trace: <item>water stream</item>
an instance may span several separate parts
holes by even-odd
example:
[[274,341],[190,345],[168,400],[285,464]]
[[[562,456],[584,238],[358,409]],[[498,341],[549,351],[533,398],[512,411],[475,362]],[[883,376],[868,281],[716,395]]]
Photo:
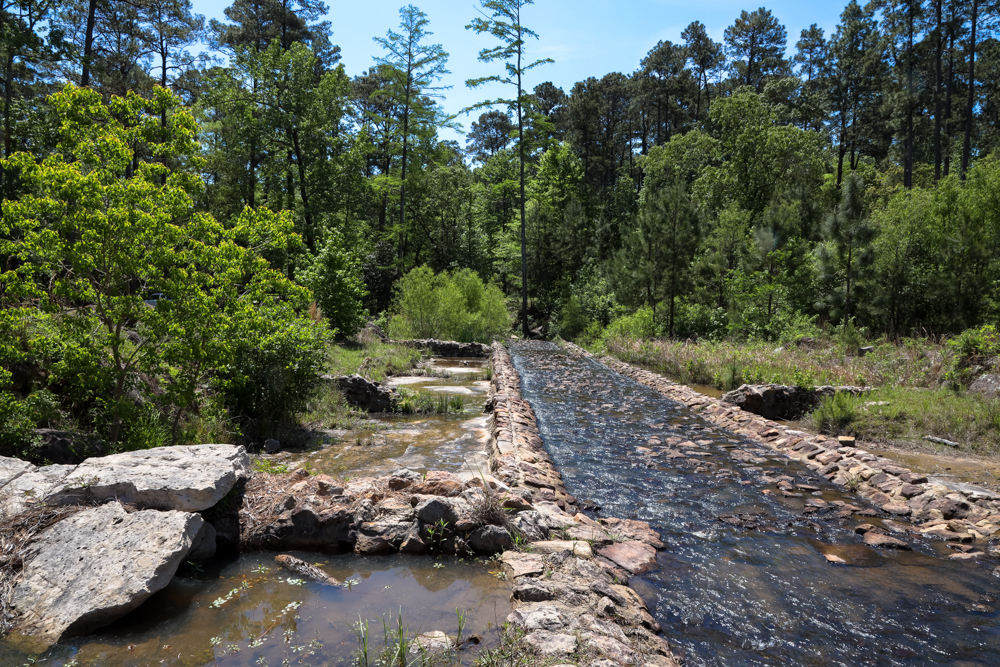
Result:
[[[944,561],[945,545],[916,542],[914,552],[877,551],[864,545],[852,529],[864,520],[879,524],[881,520],[837,517],[843,502],[863,506],[859,499],[836,489],[801,464],[780,457],[706,421],[683,406],[588,359],[567,355],[550,343],[516,343],[511,351],[522,380],[522,391],[536,411],[546,447],[559,468],[569,492],[602,508],[598,514],[648,520],[668,544],[658,559],[661,570],[631,579],[688,665],[940,665],[1000,666],[1000,620],[996,611],[1000,580],[990,574],[992,565]],[[784,498],[774,487],[781,478],[798,485],[794,496]],[[850,565],[831,565],[824,554],[838,555]]]

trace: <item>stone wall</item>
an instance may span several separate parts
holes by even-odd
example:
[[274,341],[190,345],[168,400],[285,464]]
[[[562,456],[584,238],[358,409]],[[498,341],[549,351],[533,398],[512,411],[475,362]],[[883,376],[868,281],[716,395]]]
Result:
[[390,341],[396,344],[419,349],[429,349],[433,355],[445,357],[488,357],[492,346],[480,343],[464,343],[453,341],[444,341],[433,339],[415,339],[400,341]]
[[[965,544],[979,543],[977,547],[949,556],[954,559],[975,559],[990,555],[983,551],[990,539],[1000,537],[1000,496],[984,489],[964,485],[953,487],[929,481],[927,476],[895,464],[892,460],[874,455],[855,445],[854,438],[836,438],[795,430],[701,394],[684,385],[611,357],[603,357],[598,360],[615,371],[657,391],[669,398],[683,404],[709,421],[804,464],[832,483],[857,493],[883,512],[885,516],[908,522],[902,535],[921,536]],[[574,344],[566,344],[567,350],[586,356],[594,356]]]
[[491,413],[489,451],[494,475],[543,510],[542,523],[549,527],[549,539],[533,541],[529,552],[505,551],[501,560],[511,586],[514,611],[507,620],[525,631],[523,642],[542,657],[554,662],[576,656],[574,663],[591,667],[610,667],[623,664],[674,667],[680,664],[665,640],[657,634],[660,628],[640,597],[627,585],[630,577],[657,568],[656,552],[664,548],[659,535],[645,522],[612,518],[595,520],[575,510],[576,499],[566,491],[562,478],[545,449],[534,411],[521,394],[519,376],[505,347],[495,342],[490,359],[493,370],[490,398],[486,408]]
[[544,448],[533,409],[520,393],[520,378],[505,347],[496,343],[491,358],[493,373],[491,384],[491,395],[486,408],[491,414],[488,426],[490,432],[489,453],[494,474],[505,483],[517,488],[526,488],[535,496],[555,503],[565,511],[575,510],[576,499],[567,492],[560,475]]

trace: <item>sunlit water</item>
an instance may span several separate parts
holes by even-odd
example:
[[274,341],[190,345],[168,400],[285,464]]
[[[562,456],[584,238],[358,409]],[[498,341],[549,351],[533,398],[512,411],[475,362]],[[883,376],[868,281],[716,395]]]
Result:
[[496,642],[496,627],[510,611],[509,588],[486,564],[462,562],[452,557],[394,556],[361,558],[352,555],[330,556],[291,552],[319,566],[338,580],[351,582],[349,590],[303,581],[275,564],[272,553],[249,554],[224,567],[218,575],[203,579],[179,576],[131,615],[94,635],[57,645],[41,656],[30,656],[0,641],[0,667],[20,667],[26,664],[51,666],[142,667],[153,665],[196,667],[211,665],[234,667],[294,665],[333,667],[353,665],[359,643],[355,632],[361,619],[369,621],[372,659],[383,642],[383,620],[395,630],[400,619],[408,637],[431,631],[442,631],[454,638],[458,630],[457,608],[467,615],[463,636],[478,634],[484,642],[441,661],[453,664],[472,664],[480,649]]
[[[811,499],[841,500],[864,506],[856,497],[841,493],[799,463],[789,461],[709,423],[681,405],[590,360],[562,354],[553,344],[531,342],[515,344],[512,351],[524,394],[535,409],[544,441],[572,494],[601,506],[600,514],[647,520],[661,533],[668,548],[659,556],[660,570],[632,580],[688,665],[970,665],[1000,666],[1000,621],[994,609],[1000,581],[989,573],[994,564],[955,563],[944,560],[945,546],[916,542],[914,552],[884,552],[867,548],[852,530],[858,523],[879,519],[836,519],[830,510],[804,516],[805,503]],[[820,491],[802,490],[802,497],[778,498],[772,480],[783,475]],[[757,529],[729,525],[719,519],[743,514]],[[842,555],[852,566],[828,564],[823,553]],[[689,446],[666,448],[671,438],[693,441]],[[654,458],[640,455],[635,447],[645,447],[662,454]],[[669,460],[667,453],[690,451],[692,455]]]
[[488,439],[486,416],[481,413],[489,391],[489,382],[482,378],[486,360],[481,358],[436,358],[426,361],[428,370],[451,377],[415,376],[391,378],[386,382],[388,386],[432,397],[461,397],[465,407],[445,414],[385,415],[371,415],[377,426],[351,430],[335,430],[322,433],[305,452],[285,452],[271,458],[277,463],[293,468],[304,467],[315,473],[354,477],[383,475],[404,467],[422,473],[432,469],[450,471],[469,478],[488,467],[484,445]]

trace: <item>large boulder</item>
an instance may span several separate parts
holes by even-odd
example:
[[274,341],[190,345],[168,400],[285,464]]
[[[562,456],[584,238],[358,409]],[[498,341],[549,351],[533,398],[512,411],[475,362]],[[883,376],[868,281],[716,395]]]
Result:
[[127,513],[120,503],[114,502],[99,507],[82,511],[52,526],[31,545],[25,568],[11,598],[19,618],[18,631],[34,636],[46,643],[53,643],[67,637],[85,634],[111,622],[136,608],[154,593],[166,586],[199,538],[204,538],[204,521],[199,514],[176,511],[163,512],[150,510]]
[[986,374],[976,379],[969,387],[969,392],[981,395],[986,398],[996,398],[1000,393],[1000,375],[992,374]]
[[143,509],[174,510],[197,512],[213,507],[240,481],[249,476],[250,460],[243,446],[208,444],[204,445],[165,447],[88,459],[63,478],[60,486],[46,496],[46,502],[61,504],[91,504],[116,499]]
[[861,387],[839,386],[822,386],[814,389],[776,384],[766,384],[762,385],[744,385],[723,395],[722,401],[736,406],[744,410],[768,419],[782,420],[797,419],[814,408],[822,398],[835,395],[837,393],[849,393],[856,396],[865,393],[869,389]]
[[337,376],[323,375],[321,379],[335,384],[343,393],[348,403],[370,412],[389,412],[393,410],[396,396],[393,390],[383,387],[378,382],[370,382],[358,374],[346,376]]

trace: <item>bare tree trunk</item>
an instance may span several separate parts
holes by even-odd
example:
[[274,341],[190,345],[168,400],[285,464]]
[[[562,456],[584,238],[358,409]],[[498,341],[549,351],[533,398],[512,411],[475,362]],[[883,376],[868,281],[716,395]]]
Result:
[[91,61],[93,52],[93,35],[95,26],[96,8],[98,0],[89,0],[88,15],[85,36],[84,52],[83,56],[81,78],[81,87],[89,86],[90,80]]
[[934,144],[935,164],[935,180],[941,179],[942,157],[941,153],[942,109],[941,93],[942,79],[943,40],[942,29],[942,6],[943,0],[936,0],[935,6],[936,14],[935,41],[936,41],[934,102],[935,106]]
[[978,17],[978,0],[973,0],[972,19],[969,52],[969,71],[968,94],[963,152],[960,176],[962,180],[966,179],[971,157],[971,136],[974,117],[975,91],[975,74],[976,36]]

